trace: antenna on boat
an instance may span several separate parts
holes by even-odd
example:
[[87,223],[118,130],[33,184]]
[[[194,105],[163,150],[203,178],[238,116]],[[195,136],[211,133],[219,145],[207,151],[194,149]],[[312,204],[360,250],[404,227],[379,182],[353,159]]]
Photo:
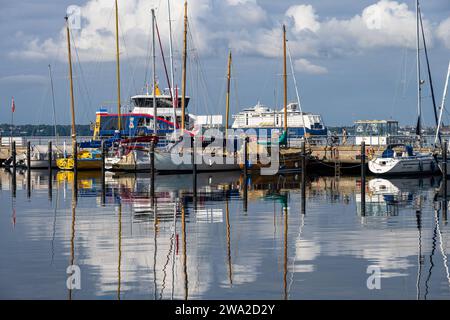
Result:
[[182,99],[181,104],[182,110],[181,129],[183,133],[185,129],[185,118],[186,96],[186,75],[187,53],[187,29],[188,25],[187,10],[187,1],[185,1],[184,6],[184,19],[183,52],[183,57],[182,78]]
[[67,37],[68,55],[69,73],[70,87],[71,107],[71,111],[72,123],[71,122],[72,129],[72,153],[75,160],[76,154],[76,128],[74,99],[73,84],[73,79],[72,60],[71,55],[70,34],[68,16],[65,17],[66,23],[66,31]]
[[175,83],[174,70],[173,51],[172,30],[171,11],[170,0],[167,1],[168,9],[169,31],[169,47],[170,61],[171,83],[170,88],[171,86],[172,103],[173,115],[174,133],[175,137],[177,134],[177,130],[176,126],[177,122],[176,111],[176,103],[175,99],[178,99],[178,96],[175,96],[175,88],[174,90]]
[[283,25],[283,71],[284,91],[284,131],[287,132],[287,69],[286,42],[287,42],[286,37],[286,27],[287,26]]
[[225,134],[225,138],[229,137],[228,136],[229,121],[230,101],[230,92],[231,76],[231,72],[232,54],[230,50],[228,60],[227,79],[227,85],[226,104],[226,115]]
[[119,28],[118,7],[118,2],[119,1],[115,0],[115,20],[116,26],[115,24],[116,38],[116,56],[117,88],[117,102],[118,126],[118,130],[121,131],[121,100],[120,79],[120,62],[119,41]]

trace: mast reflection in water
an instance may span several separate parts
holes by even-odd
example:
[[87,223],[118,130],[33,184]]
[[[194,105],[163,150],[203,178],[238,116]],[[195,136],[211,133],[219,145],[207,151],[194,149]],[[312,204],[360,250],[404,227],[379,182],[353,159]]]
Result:
[[[405,179],[367,179],[365,216],[361,215],[361,199],[359,177],[307,177],[305,189],[305,209],[302,208],[302,185],[300,176],[249,177],[247,193],[243,189],[245,184],[240,173],[198,174],[196,198],[192,194],[192,175],[156,176],[154,200],[150,196],[150,176],[146,174],[107,174],[103,193],[100,174],[80,172],[75,182],[72,173],[55,173],[50,184],[47,171],[32,171],[28,180],[26,173],[18,173],[15,189],[9,172],[0,173],[0,223],[0,298],[101,299],[317,299],[332,298],[355,299],[378,299],[382,298],[419,299],[450,298],[450,278],[448,264],[450,233],[446,218],[448,203],[439,190],[439,178]],[[366,285],[369,265],[380,266],[382,274],[381,290],[369,290]],[[67,289],[67,264],[79,265],[81,273],[81,289]],[[244,193],[247,197],[247,211],[244,213]],[[49,186],[54,197],[49,202]]]

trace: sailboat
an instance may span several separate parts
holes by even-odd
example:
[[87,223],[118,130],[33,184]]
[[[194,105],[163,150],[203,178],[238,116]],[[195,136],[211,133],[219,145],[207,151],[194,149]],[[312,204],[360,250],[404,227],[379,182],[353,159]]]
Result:
[[[182,76],[181,113],[181,125],[179,131],[176,125],[174,133],[180,133],[172,140],[176,141],[167,144],[162,148],[156,148],[154,152],[154,166],[157,171],[170,173],[179,172],[188,172],[193,171],[194,166],[191,162],[179,164],[175,164],[172,160],[171,152],[176,147],[180,147],[179,143],[182,143],[179,138],[182,134],[186,138],[192,137],[196,133],[187,129],[186,116],[186,108],[189,98],[186,94],[186,74],[187,52],[187,4],[185,1],[184,34],[183,63]],[[114,171],[145,171],[150,170],[150,149],[148,145],[135,143],[132,138],[132,143],[125,146],[123,155],[119,158],[107,160],[108,166]],[[152,11],[153,49],[153,90],[152,99],[153,115],[158,114],[158,109],[160,104],[156,102],[157,96],[157,87],[155,71],[156,70],[155,35],[156,17]],[[208,171],[239,170],[238,164],[227,164],[224,156],[224,160],[222,165],[215,162],[203,162],[196,165],[199,172]],[[152,120],[154,137],[159,137],[160,129],[158,123],[160,119],[154,116]],[[179,102],[174,97],[173,102],[173,108]],[[192,153],[192,148],[187,149]],[[159,140],[155,138],[155,143]],[[172,75],[172,83],[174,81]]]
[[[425,153],[414,152],[413,147],[400,144],[396,145],[388,145],[382,155],[375,157],[369,161],[368,166],[370,171],[375,174],[383,175],[398,174],[396,175],[425,174],[433,173],[437,170],[437,165],[435,157],[431,152]],[[416,0],[416,38],[417,88],[417,107],[418,117],[416,129],[416,134],[419,146],[421,143],[421,111],[422,89],[421,87],[424,82],[421,78],[420,57],[420,29],[422,26],[422,37],[428,64],[428,72],[431,89],[433,93],[431,76],[426,48],[425,36],[424,35],[420,9],[418,0]],[[404,148],[399,153],[395,148]],[[433,95],[433,104],[434,102],[434,93]],[[436,122],[438,120],[436,115]]]
[[[74,94],[73,89],[73,79],[72,64],[71,51],[70,32],[68,18],[66,15],[66,28],[68,51],[69,76],[70,84],[71,109],[72,143],[72,156],[61,158],[56,160],[57,167],[62,170],[97,170],[102,168],[102,161],[101,152],[96,149],[88,149],[77,152],[78,147],[76,137]],[[74,161],[74,157],[77,157],[77,161]]]

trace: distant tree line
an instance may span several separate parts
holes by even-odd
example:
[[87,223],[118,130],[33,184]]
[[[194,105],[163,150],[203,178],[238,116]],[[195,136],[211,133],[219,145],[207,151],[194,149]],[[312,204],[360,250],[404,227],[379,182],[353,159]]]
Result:
[[[13,126],[12,131],[12,135],[17,137],[34,136],[54,136],[55,129],[53,125],[35,125],[27,124],[25,125],[17,125]],[[88,136],[92,135],[91,126],[89,125],[76,125],[77,135],[82,136]],[[71,125],[58,125],[56,126],[58,136],[71,136]],[[11,136],[11,124],[0,124],[0,136]]]

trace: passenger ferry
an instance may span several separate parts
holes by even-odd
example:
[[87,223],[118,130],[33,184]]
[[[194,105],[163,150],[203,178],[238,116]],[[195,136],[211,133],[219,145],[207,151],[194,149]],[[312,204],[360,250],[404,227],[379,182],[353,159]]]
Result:
[[[131,112],[121,114],[121,120],[122,128],[120,134],[123,137],[130,137],[148,135],[153,134],[153,94],[145,93],[131,97],[132,107]],[[175,128],[179,128],[181,124],[182,115],[181,102],[182,98],[176,91],[177,98],[175,102],[175,109],[173,108],[172,99],[169,90],[161,91],[158,86],[155,86],[155,95],[157,106],[157,128],[158,134],[163,136],[172,133]],[[108,112],[106,108],[101,108],[96,114],[96,118],[93,137],[94,140],[106,137],[111,137],[117,134],[118,114]],[[195,116],[188,114],[187,107],[191,98],[186,96],[186,100],[185,125],[187,130],[192,129],[195,122]],[[174,120],[174,113],[176,118]]]
[[[235,129],[255,129],[258,134],[263,129],[269,130],[268,135],[270,135],[273,129],[280,130],[284,125],[284,109],[277,111],[263,105],[258,102],[256,106],[245,109],[232,117],[235,119],[232,128]],[[306,135],[327,135],[327,129],[324,124],[320,115],[309,113],[301,112],[297,103],[291,103],[287,105],[287,114],[288,122],[287,124],[289,136],[304,136],[306,131]]]

